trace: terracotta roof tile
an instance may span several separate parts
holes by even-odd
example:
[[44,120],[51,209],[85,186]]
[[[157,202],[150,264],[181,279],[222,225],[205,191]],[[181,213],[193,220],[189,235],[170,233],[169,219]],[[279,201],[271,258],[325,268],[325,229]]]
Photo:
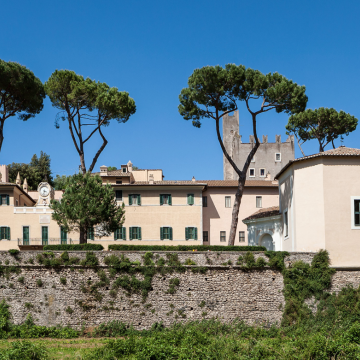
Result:
[[265,208],[261,209],[243,220],[243,221],[269,217],[273,216],[280,215],[279,208],[279,206],[272,206],[274,207]]
[[275,179],[278,179],[281,174],[295,162],[305,161],[306,160],[324,156],[342,156],[359,157],[360,155],[360,149],[354,148],[349,148],[344,146],[340,146],[340,147],[311,155],[289,161],[281,170],[275,177]]
[[4,182],[0,182],[0,186],[12,186],[16,187],[23,192],[23,194],[29,198],[29,199],[35,203],[37,202],[27,193],[18,185],[16,183]]
[[[204,183],[206,183],[208,187],[237,187],[238,185],[238,181],[236,180],[199,180],[199,182]],[[246,180],[245,185],[247,187],[277,187],[279,182],[275,181],[263,180]]]

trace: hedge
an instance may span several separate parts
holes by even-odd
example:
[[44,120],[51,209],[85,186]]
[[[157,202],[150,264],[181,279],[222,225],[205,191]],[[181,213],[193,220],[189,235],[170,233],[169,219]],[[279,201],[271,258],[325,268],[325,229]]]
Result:
[[53,250],[72,251],[82,251],[89,250],[96,251],[100,251],[104,249],[102,245],[98,244],[93,244],[88,243],[84,244],[74,244],[64,245],[66,244],[58,245],[45,245],[43,249],[46,250]]
[[214,251],[266,251],[267,249],[262,246],[217,246],[197,245],[193,246],[181,245],[176,246],[154,245],[121,245],[117,244],[115,245],[109,245],[108,248],[110,250],[125,251],[190,251],[194,250],[201,251],[209,251],[207,250]]

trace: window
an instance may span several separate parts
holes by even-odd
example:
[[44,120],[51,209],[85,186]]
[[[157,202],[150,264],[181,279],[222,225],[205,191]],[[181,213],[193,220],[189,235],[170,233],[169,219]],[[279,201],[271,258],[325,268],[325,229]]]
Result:
[[122,180],[116,180],[116,184],[122,184]]
[[116,195],[116,201],[122,201],[122,190],[117,190],[115,191]]
[[239,242],[245,242],[245,232],[243,231],[239,231]]
[[130,227],[129,230],[129,234],[130,240],[136,240],[134,239],[141,240],[141,227]]
[[229,196],[225,196],[225,206],[226,208],[230,208],[231,206],[231,197]]
[[203,196],[202,199],[202,203],[203,207],[207,207],[207,196]]
[[61,239],[61,244],[67,244],[67,233],[63,227],[61,227],[60,231],[61,231],[60,235]]
[[42,226],[42,245],[48,245],[48,227],[46,226]]
[[281,162],[281,153],[275,153],[275,161],[277,162]]
[[127,171],[126,167],[123,167],[122,170],[123,173],[126,173]]
[[220,231],[220,242],[226,242],[226,231]]
[[172,199],[171,194],[160,194],[160,205],[172,205]]
[[256,169],[253,168],[249,169],[249,177],[255,177],[255,170]]
[[185,239],[187,240],[192,239],[197,240],[197,228],[195,227],[186,227],[185,230]]
[[256,196],[256,207],[258,208],[262,208],[262,196]]
[[354,226],[356,227],[360,227],[360,199],[354,199]]
[[1,195],[0,196],[0,205],[9,205],[9,195],[3,194]]
[[23,245],[29,245],[29,226],[23,226]]
[[87,239],[94,240],[94,228],[92,227],[90,228],[88,228],[87,231]]
[[203,242],[208,242],[209,241],[208,236],[208,231],[203,231]]
[[261,169],[260,170],[260,177],[265,177],[265,169],[263,168]]
[[188,194],[187,197],[187,204],[190,205],[194,205],[194,194]]
[[121,228],[116,229],[114,233],[114,240],[120,240],[118,239],[125,240],[126,240],[126,229],[125,227],[121,227]]
[[166,239],[171,240],[173,240],[172,231],[172,227],[161,227],[160,230],[160,239],[162,240]]
[[5,239],[9,240],[11,239],[10,236],[10,227],[0,227],[0,240]]
[[288,213],[286,210],[284,213],[284,233],[285,237],[288,237]]
[[129,205],[141,205],[141,196],[138,194],[129,194]]

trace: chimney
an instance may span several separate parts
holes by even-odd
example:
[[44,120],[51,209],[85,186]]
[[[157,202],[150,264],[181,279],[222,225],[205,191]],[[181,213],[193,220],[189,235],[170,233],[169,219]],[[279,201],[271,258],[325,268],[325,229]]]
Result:
[[131,161],[129,159],[129,162],[127,164],[128,172],[132,172],[133,171],[132,168],[133,165]]
[[263,135],[263,143],[267,143],[268,141],[268,135]]
[[28,187],[27,180],[25,177],[23,185],[23,191],[27,193],[28,193]]
[[149,174],[149,184],[154,184],[154,175],[153,174]]
[[196,180],[194,176],[192,178],[192,182],[195,182]]
[[271,180],[271,175],[269,171],[266,176],[265,180],[271,181],[272,179]]
[[100,176],[108,176],[108,167],[104,165],[102,166],[100,166]]
[[16,184],[20,186],[21,185],[21,181],[19,171],[16,178]]

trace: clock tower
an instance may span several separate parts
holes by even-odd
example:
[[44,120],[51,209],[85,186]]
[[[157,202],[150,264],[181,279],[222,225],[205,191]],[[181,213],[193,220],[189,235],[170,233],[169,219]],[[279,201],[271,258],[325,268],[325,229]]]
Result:
[[50,200],[54,199],[54,189],[46,182],[41,182],[38,186],[39,197],[37,202],[36,206],[49,206],[50,204]]

